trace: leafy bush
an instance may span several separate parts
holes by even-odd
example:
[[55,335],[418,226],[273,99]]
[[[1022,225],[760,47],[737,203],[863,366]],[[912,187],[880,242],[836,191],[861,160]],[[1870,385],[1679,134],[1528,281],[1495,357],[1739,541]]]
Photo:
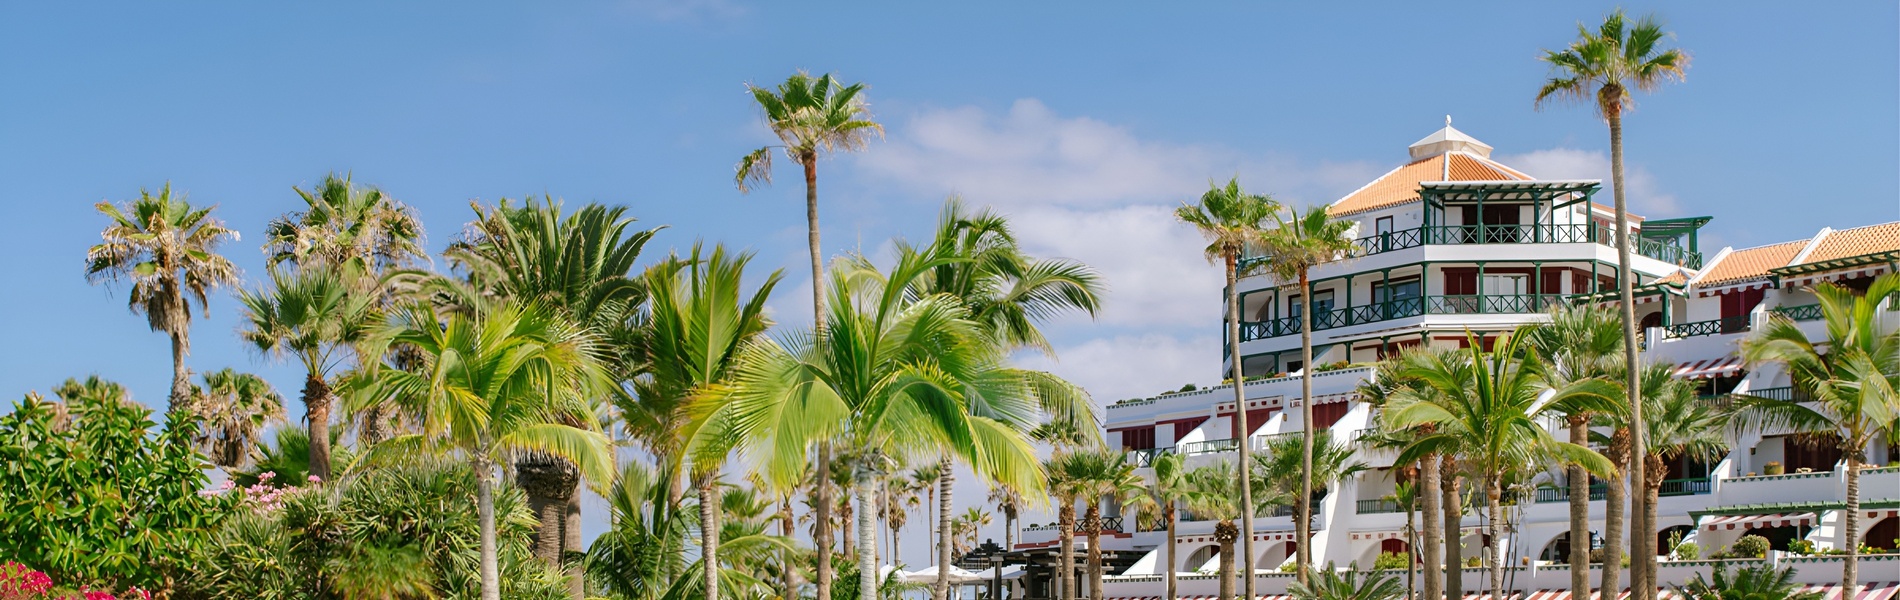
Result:
[[1188,383],[1181,387],[1176,393],[1183,393],[1197,391],[1197,386],[1192,383]]
[[119,596],[104,590],[96,590],[84,587],[76,590],[57,588],[50,576],[43,572],[35,570],[16,562],[0,563],[0,600],[118,600],[122,597],[126,600],[151,600],[151,593],[136,587],[130,588]]
[[1694,542],[1681,542],[1676,545],[1673,551],[1673,556],[1678,560],[1696,560],[1700,558],[1701,552],[1699,545]]
[[1731,547],[1731,551],[1735,556],[1743,558],[1764,558],[1771,547],[1771,543],[1767,538],[1756,535],[1746,535],[1737,540]]
[[1288,593],[1297,600],[1394,600],[1403,596],[1404,590],[1398,578],[1376,571],[1365,574],[1365,579],[1359,579],[1361,574],[1351,569],[1339,572],[1330,562],[1325,568],[1314,570],[1307,584],[1293,583],[1288,588]]
[[1385,569],[1405,569],[1409,567],[1411,561],[1405,553],[1387,552],[1383,552],[1374,560],[1374,569],[1384,570]]
[[1816,553],[1815,547],[1812,541],[1804,539],[1798,539],[1790,542],[1789,547],[1790,552],[1801,555],[1812,555]]
[[1801,586],[1793,581],[1794,572],[1791,568],[1777,569],[1767,565],[1737,569],[1731,577],[1726,567],[1717,567],[1713,572],[1713,578],[1705,578],[1703,574],[1697,573],[1694,579],[1681,586],[1676,586],[1674,595],[1685,600],[1820,600],[1824,597],[1818,592],[1795,593]]
[[191,417],[174,414],[155,436],[149,409],[130,401],[116,384],[77,386],[71,382],[60,390],[98,390],[104,393],[64,393],[63,402],[50,402],[33,393],[15,405],[11,413],[0,418],[0,534],[10,558],[42,568],[51,579],[81,588],[126,589],[139,585],[164,592],[165,582],[184,579],[195,567],[184,560],[208,539],[215,524],[228,512],[228,499],[199,495],[206,486],[207,461],[190,444],[197,428]]

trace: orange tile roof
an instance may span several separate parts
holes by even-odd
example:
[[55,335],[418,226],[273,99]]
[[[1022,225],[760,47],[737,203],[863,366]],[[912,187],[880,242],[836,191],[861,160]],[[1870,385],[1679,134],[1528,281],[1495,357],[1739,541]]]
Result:
[[1746,249],[1731,251],[1719,261],[1706,267],[1701,278],[1696,284],[1700,287],[1710,287],[1768,277],[1770,269],[1786,266],[1811,240],[1805,239]]
[[1684,271],[1679,270],[1666,276],[1653,281],[1654,284],[1675,284],[1679,285],[1685,283],[1688,277]]
[[1453,152],[1418,160],[1397,168],[1330,205],[1327,210],[1332,217],[1339,217],[1416,201],[1420,182],[1446,180],[1446,160],[1450,160],[1449,181],[1532,180],[1530,176],[1500,164],[1466,154]]
[[1800,264],[1808,264],[1879,253],[1900,251],[1900,222],[1893,222],[1830,232]]

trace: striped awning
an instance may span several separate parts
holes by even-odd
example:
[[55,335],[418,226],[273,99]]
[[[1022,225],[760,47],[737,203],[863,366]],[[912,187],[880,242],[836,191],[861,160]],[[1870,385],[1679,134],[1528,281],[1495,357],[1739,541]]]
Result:
[[1888,265],[1871,265],[1861,268],[1836,271],[1786,278],[1782,280],[1783,286],[1801,288],[1811,286],[1816,283],[1824,281],[1835,281],[1865,277],[1873,277],[1889,272]]
[[1678,364],[1673,376],[1682,379],[1704,379],[1732,375],[1739,372],[1743,365],[1742,359],[1734,354],[1724,357]]
[[1812,525],[1815,519],[1815,512],[1798,513],[1754,514],[1712,516],[1705,519],[1701,525],[1706,531],[1749,529],[1761,527],[1806,526]]
[[[1394,529],[1392,530],[1374,530],[1349,532],[1349,539],[1354,540],[1369,540],[1404,539],[1404,530]],[[1480,526],[1468,526],[1461,528],[1461,535],[1469,535],[1483,532],[1484,528]]]
[[[1900,582],[1886,581],[1882,582],[1864,582],[1860,584],[1860,593],[1850,600],[1900,600]],[[1568,589],[1539,589],[1517,597],[1523,600],[1570,600],[1572,596]],[[1819,592],[1827,600],[1843,600],[1838,583],[1804,585],[1798,592]],[[1111,597],[1107,600],[1164,600],[1160,595]],[[1655,596],[1660,600],[1679,600],[1673,589],[1664,588]],[[1215,595],[1179,595],[1179,600],[1219,600]],[[1291,600],[1291,595],[1257,595],[1258,600]],[[1489,597],[1479,592],[1464,595],[1465,600],[1483,600]],[[1625,590],[1616,598],[1623,599],[1630,597],[1630,591]]]

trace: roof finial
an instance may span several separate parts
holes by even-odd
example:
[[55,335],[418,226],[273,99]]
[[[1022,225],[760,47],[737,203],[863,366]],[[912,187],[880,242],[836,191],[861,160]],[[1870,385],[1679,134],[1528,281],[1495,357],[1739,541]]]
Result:
[[1447,127],[1452,127],[1452,118],[1450,115],[1446,115],[1445,122]]

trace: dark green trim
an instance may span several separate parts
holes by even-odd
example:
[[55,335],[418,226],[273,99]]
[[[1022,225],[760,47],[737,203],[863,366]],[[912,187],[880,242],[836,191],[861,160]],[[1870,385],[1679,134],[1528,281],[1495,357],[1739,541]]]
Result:
[[[1693,510],[1688,513],[1693,517],[1698,518],[1711,515],[1766,514],[1793,512],[1816,512],[1826,510],[1842,510],[1846,508],[1846,502],[1817,502],[1775,503],[1721,506],[1700,510]],[[1864,510],[1875,510],[1900,508],[1900,499],[1861,500],[1860,508]]]
[[1780,278],[1853,267],[1876,263],[1886,264],[1900,259],[1900,250],[1848,257],[1813,263],[1809,263],[1776,268],[1768,270],[1774,276],[1777,287],[1781,286]]

